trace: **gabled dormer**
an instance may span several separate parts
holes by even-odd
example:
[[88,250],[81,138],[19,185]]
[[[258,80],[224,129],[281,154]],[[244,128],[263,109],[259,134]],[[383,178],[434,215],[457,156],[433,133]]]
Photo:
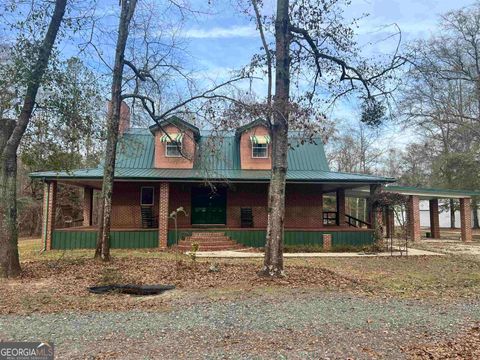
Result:
[[193,166],[197,144],[200,134],[199,129],[193,125],[175,116],[149,127],[155,138],[155,145],[154,168],[184,169],[191,169]]
[[236,136],[238,140],[240,156],[241,169],[260,170],[270,170],[272,166],[271,157],[271,143],[270,132],[264,120],[256,120],[237,129]]

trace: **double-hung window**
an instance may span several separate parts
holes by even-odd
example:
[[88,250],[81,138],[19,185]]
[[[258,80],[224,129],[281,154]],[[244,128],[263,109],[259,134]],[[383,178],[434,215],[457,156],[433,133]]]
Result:
[[257,136],[255,135],[250,137],[252,145],[252,158],[268,158],[268,148],[270,141],[270,136],[266,135]]
[[252,158],[267,158],[268,156],[268,144],[252,144]]
[[160,139],[161,142],[165,143],[165,156],[168,157],[181,157],[182,155],[182,146],[183,134],[181,133],[171,133],[167,134],[164,134]]
[[182,142],[176,141],[172,141],[170,142],[166,142],[166,156],[169,157],[181,157],[181,152]]

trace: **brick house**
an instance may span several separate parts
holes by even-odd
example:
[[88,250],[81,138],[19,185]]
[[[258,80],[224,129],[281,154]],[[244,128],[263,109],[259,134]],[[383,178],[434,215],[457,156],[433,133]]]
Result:
[[[111,244],[113,248],[169,247],[180,241],[185,247],[193,239],[207,238],[210,248],[228,248],[238,244],[260,247],[264,245],[267,222],[268,185],[271,167],[271,146],[268,128],[259,120],[239,128],[234,132],[217,133],[201,130],[176,116],[146,129],[129,128],[128,109],[124,109],[120,127],[121,136],[118,144],[112,206]],[[369,190],[396,181],[390,178],[330,171],[321,139],[317,139],[312,143],[303,141],[296,132],[290,136],[291,147],[288,153],[285,224],[285,244],[314,244],[322,246],[348,245],[363,245],[373,243],[373,233],[368,221],[362,221],[346,213],[345,198],[350,191],[369,195]],[[94,213],[94,193],[101,191],[103,170],[101,166],[93,169],[80,169],[68,172],[38,172],[30,175],[45,181],[43,238],[47,249],[91,248],[95,246],[97,231]],[[84,191],[83,225],[61,229],[54,228],[57,184],[69,184],[82,187]],[[324,199],[326,195],[335,198],[335,211],[324,211]],[[170,214],[178,208],[185,210],[177,215],[177,230]]]

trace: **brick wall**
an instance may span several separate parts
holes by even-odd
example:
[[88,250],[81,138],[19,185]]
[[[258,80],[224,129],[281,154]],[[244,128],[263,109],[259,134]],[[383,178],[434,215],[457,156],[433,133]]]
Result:
[[[292,229],[298,228],[311,229],[322,227],[323,217],[321,186],[315,185],[307,185],[287,184],[286,201],[285,227]],[[254,228],[264,229],[267,225],[268,184],[230,184],[227,193],[227,227],[237,228],[241,227],[240,210],[243,207],[252,208],[254,224]],[[191,227],[191,187],[195,185],[187,183],[170,183],[170,191],[169,206],[171,212],[182,205],[190,216],[179,215],[177,222],[179,228],[187,228]],[[172,222],[169,227],[173,227]]]
[[142,183],[136,182],[132,183],[116,182],[113,189],[112,204],[112,227],[123,228],[142,228],[140,197],[142,186],[152,186],[155,188],[154,195],[154,204],[153,208],[155,217],[159,216],[158,215],[159,183]]
[[460,198],[460,213],[461,229],[461,233],[462,241],[467,242],[472,241],[472,218],[471,203],[471,199],[467,198]]
[[249,136],[257,135],[256,136],[270,135],[268,130],[265,126],[261,125],[250,129],[242,133],[240,139],[240,151],[241,169],[252,169],[256,170],[263,169],[271,169],[272,165],[271,160],[271,144],[269,144],[268,149],[268,158],[252,158],[252,144]]
[[165,135],[163,131],[159,130],[155,133],[155,146],[154,167],[159,168],[170,168],[189,169],[193,168],[193,162],[195,155],[196,145],[193,136],[193,132],[190,130],[182,130],[173,125],[168,125],[164,127],[166,132],[170,134],[177,133],[184,133],[182,144],[182,151],[186,157],[168,157],[165,155],[166,149],[166,143],[161,141],[161,137]]

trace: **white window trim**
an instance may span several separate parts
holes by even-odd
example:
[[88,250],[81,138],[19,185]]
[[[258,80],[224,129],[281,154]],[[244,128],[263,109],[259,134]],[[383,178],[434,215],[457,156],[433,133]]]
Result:
[[[140,205],[143,206],[153,206],[155,203],[155,188],[152,186],[143,186],[141,187],[140,200]],[[152,189],[152,203],[150,204],[144,204],[142,203],[143,199],[143,189],[147,189],[148,188]]]
[[[180,153],[177,155],[169,155],[168,152],[168,145],[172,143],[170,142],[165,142],[165,157],[176,158],[182,157],[181,153]],[[183,146],[183,142],[180,142],[180,148],[181,150]]]
[[[251,153],[251,158],[254,159],[264,159],[269,158],[269,144],[253,144],[252,142]],[[254,146],[258,146],[259,145],[266,145],[266,155],[264,156],[254,156],[253,152]]]

